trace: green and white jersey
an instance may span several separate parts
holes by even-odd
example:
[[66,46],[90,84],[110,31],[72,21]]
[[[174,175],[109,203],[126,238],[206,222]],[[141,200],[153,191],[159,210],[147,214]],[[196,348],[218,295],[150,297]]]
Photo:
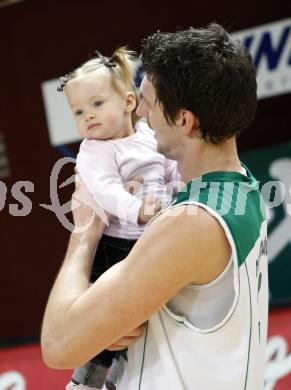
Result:
[[188,211],[195,213],[195,205],[205,209],[219,221],[231,246],[232,251],[231,260],[225,271],[209,284],[198,286],[188,285],[184,287],[157,313],[149,319],[145,335],[128,349],[128,360],[121,357],[117,390],[262,390],[263,386],[267,332],[268,306],[267,223],[263,204],[256,180],[246,168],[247,175],[236,172],[212,172],[190,182],[184,190],[178,193],[177,198],[170,208],[178,207],[182,204],[194,205]]

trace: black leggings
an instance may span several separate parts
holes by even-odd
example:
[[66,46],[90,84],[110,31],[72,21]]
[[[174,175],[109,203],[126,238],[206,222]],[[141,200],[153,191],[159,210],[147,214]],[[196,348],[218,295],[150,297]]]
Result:
[[[131,240],[103,235],[99,243],[94,259],[90,280],[91,282],[95,282],[98,278],[102,274],[112,266],[126,258],[132,248],[136,242],[136,240]],[[106,367],[110,367],[113,357],[116,356],[116,352],[105,350],[91,360],[91,361],[97,364],[101,364]]]

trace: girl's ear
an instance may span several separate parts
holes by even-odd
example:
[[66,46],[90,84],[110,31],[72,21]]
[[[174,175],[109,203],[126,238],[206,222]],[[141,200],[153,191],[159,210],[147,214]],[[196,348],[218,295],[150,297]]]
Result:
[[132,112],[136,107],[136,97],[134,93],[129,91],[129,92],[126,93],[126,100],[125,111],[128,112]]

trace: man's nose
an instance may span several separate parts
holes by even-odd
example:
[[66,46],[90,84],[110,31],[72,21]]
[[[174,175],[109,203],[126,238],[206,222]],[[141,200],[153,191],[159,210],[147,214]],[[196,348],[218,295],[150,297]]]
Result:
[[85,117],[86,121],[88,121],[95,118],[95,114],[93,113],[87,112]]
[[141,101],[138,106],[136,110],[136,112],[137,116],[142,117],[147,117],[147,112],[144,105],[142,101]]

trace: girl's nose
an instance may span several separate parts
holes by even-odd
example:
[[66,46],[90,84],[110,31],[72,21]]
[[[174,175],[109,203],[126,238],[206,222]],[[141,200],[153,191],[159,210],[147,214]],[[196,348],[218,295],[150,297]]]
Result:
[[86,115],[86,120],[90,120],[94,118],[95,118],[95,114],[93,113],[89,113],[89,111]]

